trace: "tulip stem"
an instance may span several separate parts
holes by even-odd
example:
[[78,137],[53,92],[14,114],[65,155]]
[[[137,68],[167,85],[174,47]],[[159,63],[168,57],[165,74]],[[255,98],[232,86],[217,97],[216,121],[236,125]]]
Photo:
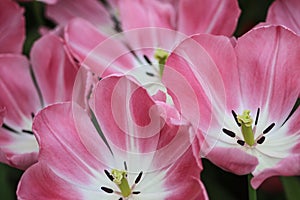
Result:
[[253,176],[251,175],[253,174],[248,174],[248,192],[249,200],[257,200],[257,196],[256,191],[251,185],[251,183],[250,183]]

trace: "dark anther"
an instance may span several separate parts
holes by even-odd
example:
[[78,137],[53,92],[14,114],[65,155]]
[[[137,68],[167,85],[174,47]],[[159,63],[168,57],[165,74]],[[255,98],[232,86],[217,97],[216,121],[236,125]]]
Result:
[[237,140],[237,143],[242,146],[244,146],[245,142],[246,141],[241,140]]
[[258,144],[262,144],[265,140],[265,137],[263,135],[257,142]]
[[140,182],[143,172],[141,171],[135,180],[135,184],[138,184]]
[[113,193],[114,191],[110,188],[105,187],[101,187],[101,189],[107,193]]
[[32,119],[33,119],[35,115],[32,111],[31,114]]
[[105,173],[108,178],[112,181],[114,180],[114,177],[106,170],[104,170]]
[[9,126],[7,124],[3,123],[2,126],[4,129],[8,129],[7,130],[12,132],[15,133],[19,134],[20,133]]
[[127,172],[128,170],[128,169],[126,161],[124,161],[124,168]]
[[242,125],[238,122],[237,118],[237,115],[232,109],[232,114],[238,126],[240,127]]
[[147,75],[152,77],[156,76],[154,74],[150,72],[146,72]]
[[263,134],[265,134],[269,132],[270,130],[271,132],[271,130],[275,125],[275,123],[273,123],[267,127],[263,132]]
[[22,129],[22,132],[25,133],[33,134],[33,132],[29,130]]
[[231,131],[224,128],[221,130],[227,135],[231,137],[235,137],[236,136],[234,132]]
[[260,112],[260,108],[258,108],[255,121],[255,125],[257,125],[259,117]]
[[152,65],[152,63],[146,55],[143,56],[146,61],[149,65]]
[[142,192],[138,191],[133,191],[132,194],[140,194]]

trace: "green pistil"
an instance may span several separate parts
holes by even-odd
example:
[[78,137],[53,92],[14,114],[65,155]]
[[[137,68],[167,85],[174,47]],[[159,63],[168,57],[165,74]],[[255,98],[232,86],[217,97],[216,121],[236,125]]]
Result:
[[129,197],[132,192],[130,187],[128,183],[127,176],[127,172],[123,170],[112,169],[111,174],[112,175],[114,179],[113,182],[116,183],[119,188],[121,192],[123,197]]
[[158,49],[155,51],[154,58],[158,61],[159,65],[159,72],[161,77],[162,77],[166,61],[169,55],[168,52],[165,51],[161,49]]
[[243,136],[245,141],[249,146],[253,146],[255,143],[254,135],[252,127],[253,120],[250,115],[250,111],[249,110],[245,110],[242,115],[238,115],[237,117],[238,123],[242,124],[241,125],[241,128]]

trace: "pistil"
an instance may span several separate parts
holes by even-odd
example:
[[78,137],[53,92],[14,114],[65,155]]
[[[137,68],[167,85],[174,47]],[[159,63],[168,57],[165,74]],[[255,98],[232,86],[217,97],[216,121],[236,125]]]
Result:
[[237,120],[240,125],[241,123],[241,130],[245,141],[249,146],[253,146],[255,143],[254,135],[252,127],[253,120],[250,115],[250,111],[249,110],[245,110],[242,115],[237,115]]
[[158,61],[159,65],[159,72],[161,77],[162,77],[166,61],[169,55],[168,52],[165,51],[161,49],[157,49],[154,54],[154,58]]
[[116,184],[120,190],[121,193],[123,197],[127,197],[131,195],[132,192],[127,179],[127,172],[123,170],[112,169],[111,174],[113,177],[113,182],[116,183]]

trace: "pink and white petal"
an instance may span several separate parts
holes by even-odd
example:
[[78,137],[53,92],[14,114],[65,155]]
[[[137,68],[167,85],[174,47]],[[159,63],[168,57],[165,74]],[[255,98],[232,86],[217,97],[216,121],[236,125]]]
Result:
[[[107,37],[101,34],[98,29],[86,20],[78,18],[75,18],[68,23],[65,29],[65,37],[66,43],[72,55],[81,63],[83,62],[83,61],[89,54],[94,48],[107,38]],[[80,30],[82,31],[77,31]]]
[[24,170],[31,166],[33,164],[37,162],[38,153],[39,149],[38,144],[34,135],[25,133],[14,133],[3,128],[1,128],[0,131],[0,151],[3,156],[0,157],[0,162],[2,162],[19,169]]
[[146,90],[132,81],[125,77],[118,77],[109,77],[102,80],[98,83],[94,92],[94,104],[92,107],[101,128],[110,146],[114,146],[122,151],[135,152],[142,153],[154,151],[158,147],[159,133],[164,125],[164,121],[161,115],[161,111],[148,94]]
[[[208,132],[209,129],[220,125],[223,121],[222,117],[224,116],[226,102],[226,98],[224,84],[220,71],[217,65],[204,47],[192,38],[190,38],[183,41],[172,53],[169,57],[166,64],[162,81],[171,95],[175,104],[185,118],[191,121],[196,128],[201,128],[203,132]],[[212,46],[226,49],[226,45],[224,46],[212,45]],[[232,44],[225,42],[225,44],[230,45]],[[219,43],[224,45],[224,42]]]
[[102,192],[100,189],[96,190],[88,185],[79,185],[67,179],[58,176],[55,171],[51,170],[45,163],[38,163],[27,170],[23,175],[19,183],[17,191],[17,195],[19,200],[34,199],[38,198],[42,200],[51,199],[59,199],[63,200],[72,199],[77,200],[84,199],[93,200],[100,199],[104,199],[113,200],[113,198],[109,198],[109,196]]
[[22,51],[23,43],[25,39],[25,20],[23,15],[24,9],[19,6],[16,2],[9,0],[4,0],[1,2],[0,13],[0,45],[1,43],[0,49],[0,53],[21,53]]
[[269,8],[266,20],[266,23],[283,25],[289,28],[294,31],[298,34],[300,34],[300,13],[298,12],[300,8],[300,2],[296,0],[275,0]]
[[23,128],[31,130],[31,125],[32,115],[40,108],[40,104],[38,95],[35,87],[31,78],[29,65],[28,60],[24,57],[20,55],[6,54],[0,54],[0,88],[2,92],[0,99],[0,106],[6,108],[6,115],[3,121],[12,128],[16,129],[16,131],[21,131]]
[[202,164],[199,166],[194,157],[191,146],[181,157],[178,158],[178,159],[168,170],[165,181],[165,185],[166,189],[169,193],[166,199],[194,199],[192,200],[201,199],[208,199],[208,196],[204,187],[203,183],[199,180],[200,174],[202,170]]
[[212,2],[209,0],[182,0],[179,2],[178,19],[178,30],[188,35],[191,35],[197,33],[208,33],[212,34],[221,35],[231,36],[236,28],[238,20],[240,14],[240,10],[238,5],[238,1],[234,0],[221,0]]
[[[224,36],[216,36],[205,34],[198,34],[190,37],[199,43],[208,53],[216,65],[222,78],[226,95],[226,102],[227,104],[226,109],[230,111],[232,110],[236,110],[240,107],[241,98],[239,78],[237,63],[237,60],[231,39]],[[211,85],[216,81],[212,80]]]
[[[105,164],[110,160],[111,154],[107,147],[100,137],[97,133],[90,119],[84,111],[79,107],[70,103],[59,103],[47,107],[38,113],[33,124],[33,130],[38,140],[40,147],[40,151],[39,162],[43,162],[59,176],[75,184],[85,184],[102,181],[105,176],[97,176],[104,168]],[[95,142],[93,140],[98,141],[98,149],[92,149],[96,152],[90,152],[84,144]],[[84,135],[84,140],[82,140],[82,135]],[[77,111],[73,114],[73,110]]]
[[33,46],[30,54],[32,66],[38,85],[41,91],[45,106],[46,105],[61,101],[66,101],[71,100],[72,96],[72,91],[77,71],[77,67],[71,59],[61,38],[58,37],[52,34],[48,34],[39,39]]
[[[257,158],[251,155],[250,155],[242,150],[235,147],[221,147],[215,146],[208,154],[206,157],[212,162],[219,167],[226,171],[228,171],[234,173],[238,175],[243,175],[248,174],[254,171],[254,170],[258,164],[258,162]],[[226,156],[223,155],[226,154]]]
[[[271,177],[274,176],[294,176],[295,174],[299,175],[300,173],[299,167],[294,163],[300,163],[300,155],[298,154],[296,155],[292,155],[283,160],[276,165],[276,167],[270,168],[265,170],[258,174],[257,174],[252,178],[251,183],[251,184],[255,189],[259,187],[266,179]],[[298,150],[300,147],[300,145],[298,145]]]
[[[130,49],[123,43],[124,38],[123,34],[117,34],[109,38],[104,38],[106,37],[88,22],[81,19],[74,19],[67,25],[65,35],[67,45],[73,55],[81,64],[83,66],[99,76],[100,77],[104,77],[116,73],[126,73],[134,67],[135,58],[132,54]],[[84,27],[84,31],[79,34],[76,29]],[[87,41],[86,38],[93,38]]]
[[273,122],[281,126],[287,118],[295,103],[299,95],[300,87],[300,79],[298,78],[300,74],[300,69],[298,66],[300,63],[300,59],[299,55],[300,51],[300,38],[296,35],[287,29],[279,26],[265,26],[252,30],[238,39],[236,47],[235,47],[238,59],[239,73],[242,92],[243,103],[246,108],[244,108],[256,111],[260,107],[262,111],[261,118],[269,119],[263,123],[266,124],[270,124]]
[[[300,166],[294,163],[300,163],[300,111],[298,108],[295,112],[282,127],[271,135],[266,135],[266,139],[265,142],[270,141],[270,144],[266,146],[263,153],[267,156],[269,160],[273,160],[274,164],[273,165],[265,166],[265,168],[258,170],[254,173],[254,177],[251,182],[255,188],[259,187],[262,182],[266,179],[272,176],[292,176],[300,174]],[[268,152],[272,152],[272,154],[267,154]],[[264,152],[268,149],[267,153]]]
[[[104,7],[99,1],[95,0],[88,0],[84,1],[84,3],[80,0],[59,0],[56,4],[52,5],[46,5],[46,16],[53,20],[58,24],[62,25],[66,25],[72,18],[78,17],[82,18],[90,22],[99,29],[105,32],[109,33],[113,33],[113,23],[110,17],[110,15]],[[80,28],[79,32],[82,30]]]
[[175,11],[171,4],[166,3],[159,1],[152,1],[140,0],[136,1],[126,0],[118,1],[118,6],[123,30],[128,30],[137,28],[152,27],[157,27],[173,29],[176,27],[172,22],[175,17]]

